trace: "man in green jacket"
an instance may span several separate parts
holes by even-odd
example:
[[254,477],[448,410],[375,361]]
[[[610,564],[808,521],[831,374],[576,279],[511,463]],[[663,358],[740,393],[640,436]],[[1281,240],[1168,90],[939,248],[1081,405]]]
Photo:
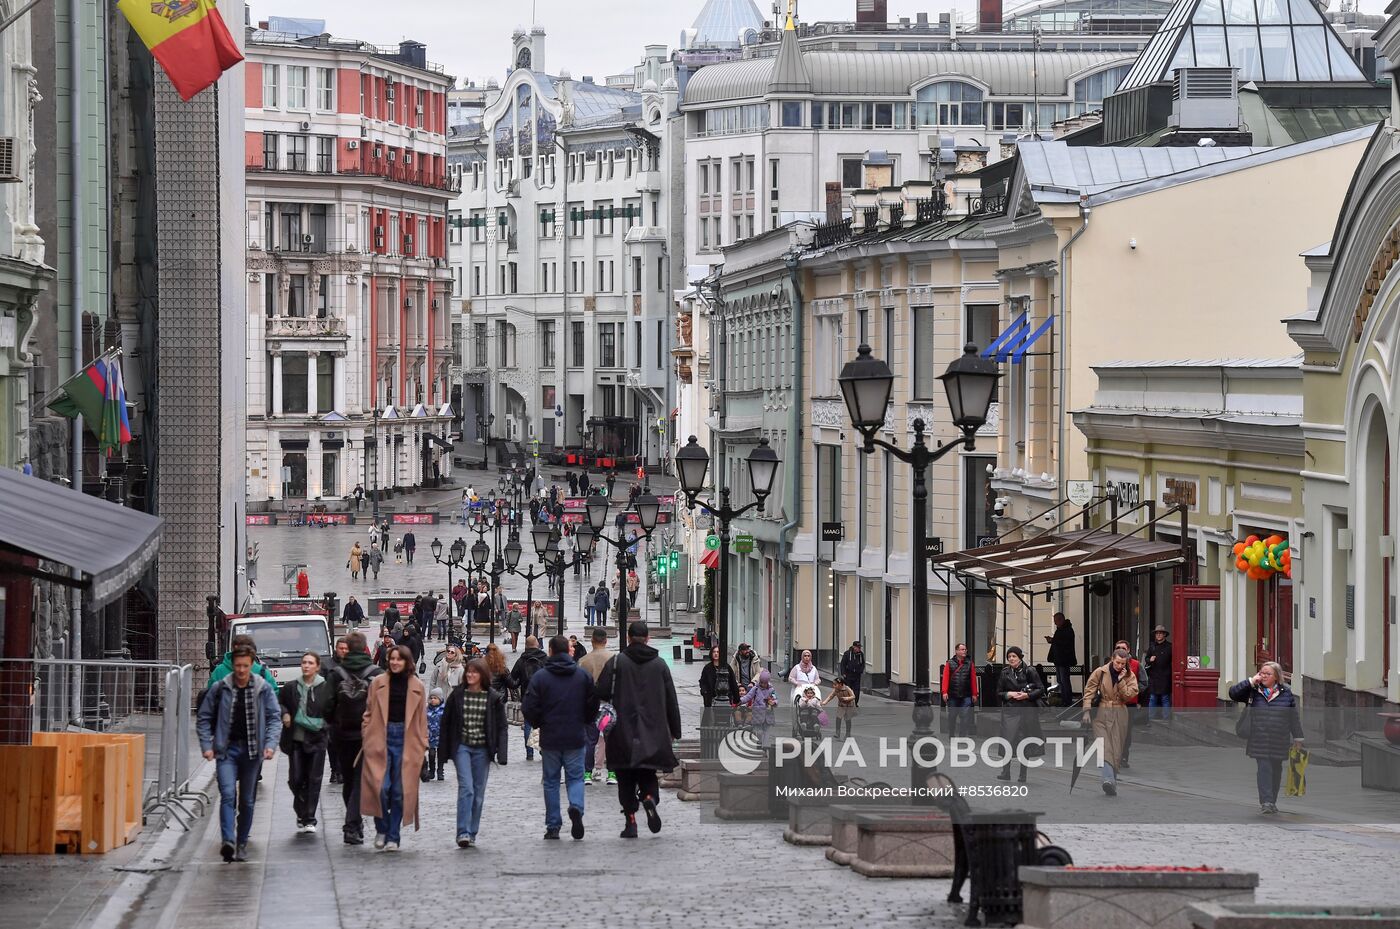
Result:
[[[225,653],[221,662],[212,672],[209,682],[211,686],[232,673],[232,650]],[[276,688],[278,684],[272,671],[259,662],[255,660],[252,669],[253,674],[261,676]],[[233,650],[244,644],[256,650],[254,639],[247,635],[235,635],[231,644]]]

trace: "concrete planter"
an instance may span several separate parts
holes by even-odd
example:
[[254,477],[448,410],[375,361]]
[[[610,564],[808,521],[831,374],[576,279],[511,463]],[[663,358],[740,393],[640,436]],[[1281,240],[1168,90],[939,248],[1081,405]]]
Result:
[[942,878],[951,876],[954,868],[955,844],[952,823],[948,816],[927,812],[906,812],[899,814],[864,814],[856,817],[857,851],[850,864],[852,870],[867,877],[904,878]]
[[849,866],[855,859],[859,851],[858,819],[863,815],[882,814],[893,816],[911,814],[911,807],[906,805],[847,804],[829,805],[827,815],[831,830],[830,844],[825,853],[828,860],[843,866]]
[[719,799],[719,775],[724,772],[722,764],[716,759],[688,759],[681,762],[681,785],[676,797],[683,801],[714,800]]
[[791,844],[801,846],[828,846],[832,839],[832,825],[829,810],[832,804],[828,798],[811,798],[799,796],[788,798],[788,824],[784,830],[784,840]]
[[[698,739],[681,740],[674,749],[678,761],[695,760],[700,759],[700,748]],[[659,777],[659,786],[664,789],[671,789],[681,787],[681,770],[679,766],[669,772],[660,772]]]
[[723,773],[719,775],[719,801],[715,811],[716,817],[727,820],[746,821],[769,819],[769,783],[766,770],[761,768],[757,773],[746,775]]
[[1193,929],[1188,913],[1193,905],[1210,903],[1251,904],[1258,881],[1257,873],[1240,871],[1124,870],[1030,867],[1019,868],[1023,900],[1023,928],[1032,929],[1098,929],[1110,925],[1117,929]]
[[1194,929],[1373,929],[1400,924],[1400,907],[1332,906],[1314,909],[1264,904],[1242,904],[1208,903],[1191,907],[1188,913],[1188,925]]

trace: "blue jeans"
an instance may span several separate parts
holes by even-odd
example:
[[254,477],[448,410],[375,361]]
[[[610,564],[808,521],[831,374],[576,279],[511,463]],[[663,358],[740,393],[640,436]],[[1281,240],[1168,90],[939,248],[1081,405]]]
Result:
[[527,722],[522,722],[522,731],[523,737],[526,747],[526,756],[527,760],[533,759],[534,751],[529,746],[530,737],[533,727]]
[[1101,775],[1103,783],[1116,784],[1116,770],[1113,765],[1104,762],[1101,767]]
[[585,793],[583,779],[584,747],[575,749],[563,750],[541,749],[542,779],[546,811],[546,829],[559,829],[562,825],[562,820],[559,799],[559,786],[561,767],[566,777],[569,807],[584,811]]
[[387,841],[399,843],[403,816],[404,790],[402,766],[405,728],[404,723],[388,723],[386,734],[386,768],[380,792],[381,816],[374,817],[376,832],[386,837]]
[[973,711],[974,701],[971,696],[959,698],[949,698],[948,705],[950,737],[965,736],[971,737],[975,735]]
[[591,605],[586,607],[585,611],[586,617],[586,626],[592,626],[594,618],[594,609]]
[[245,745],[229,745],[223,757],[216,761],[216,774],[221,796],[220,819],[222,841],[228,842],[235,841],[235,831],[237,844],[246,844],[250,835],[254,811],[258,779],[263,759],[260,754],[249,758]]
[[485,799],[489,770],[489,757],[485,746],[472,747],[459,744],[454,759],[458,780],[457,803],[457,835],[475,837],[478,831]]
[[[1148,701],[1148,720],[1160,718],[1165,721],[1169,721],[1171,717],[1171,694],[1149,694]],[[1162,708],[1160,713],[1154,712],[1155,708]]]

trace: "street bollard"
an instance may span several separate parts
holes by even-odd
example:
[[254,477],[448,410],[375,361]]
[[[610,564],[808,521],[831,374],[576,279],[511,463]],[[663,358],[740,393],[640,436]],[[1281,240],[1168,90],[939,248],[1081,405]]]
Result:
[[970,904],[965,926],[980,925],[979,910],[989,926],[995,923],[1013,925],[1022,922],[1022,892],[1018,871],[1019,867],[1039,864],[1037,848],[1037,812],[1011,810],[970,814],[963,825],[968,845],[971,886]]
[[682,660],[682,646],[678,645],[673,645],[673,658],[676,662]]

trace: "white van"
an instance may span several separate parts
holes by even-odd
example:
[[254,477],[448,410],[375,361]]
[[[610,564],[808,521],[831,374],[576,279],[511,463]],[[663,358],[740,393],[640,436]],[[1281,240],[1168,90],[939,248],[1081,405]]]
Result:
[[300,661],[303,654],[311,650],[320,655],[324,665],[332,652],[330,632],[324,613],[291,614],[287,613],[267,613],[229,616],[229,651],[233,636],[250,635],[255,643],[259,661],[272,672],[279,684],[295,680],[300,676]]

